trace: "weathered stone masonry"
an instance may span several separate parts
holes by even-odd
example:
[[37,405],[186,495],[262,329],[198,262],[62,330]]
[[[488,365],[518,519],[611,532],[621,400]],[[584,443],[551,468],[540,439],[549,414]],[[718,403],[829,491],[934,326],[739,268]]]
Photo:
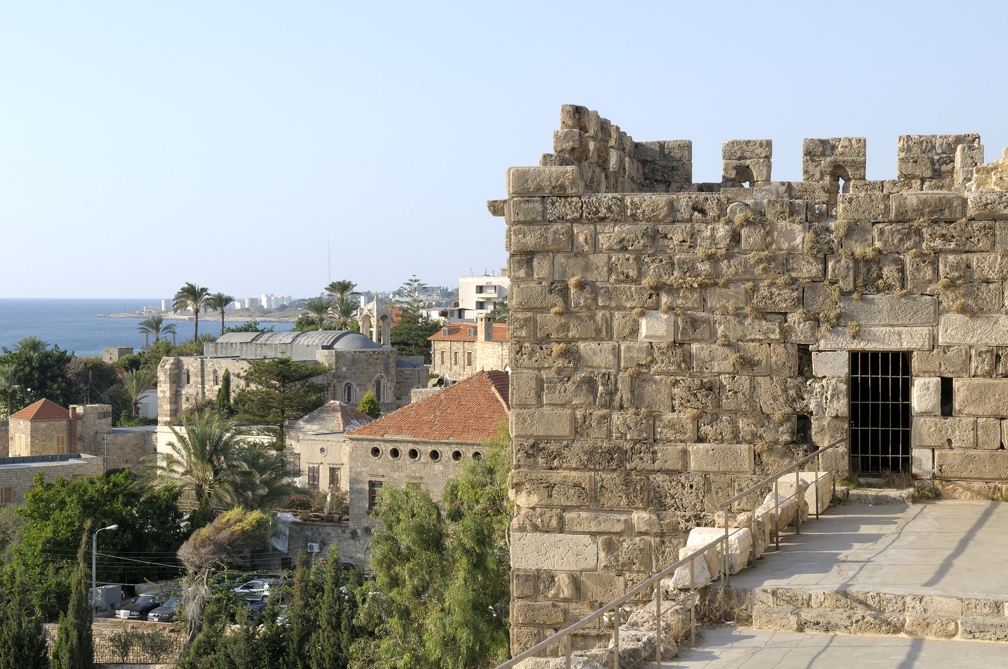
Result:
[[[1008,316],[1008,157],[985,165],[978,134],[899,137],[897,180],[866,181],[864,138],[805,139],[802,182],[773,182],[770,140],[725,141],[723,183],[693,184],[690,141],[638,142],[584,107],[564,106],[552,153],[543,156],[539,166],[508,169],[507,200],[490,201],[490,212],[506,217],[510,276],[511,390],[514,469],[509,483],[517,511],[512,526],[512,651],[521,651],[674,560],[690,526],[711,523],[712,505],[808,450],[850,435],[851,351],[892,351],[909,362],[912,379],[910,467],[916,477],[933,479],[946,493],[991,495],[1008,479]],[[841,450],[833,463],[846,471],[849,452]]]

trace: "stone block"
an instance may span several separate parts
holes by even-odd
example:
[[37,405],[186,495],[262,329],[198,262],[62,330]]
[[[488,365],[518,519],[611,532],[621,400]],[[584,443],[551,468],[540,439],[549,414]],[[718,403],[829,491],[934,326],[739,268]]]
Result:
[[515,470],[511,473],[509,481],[510,494],[517,507],[537,507],[580,508],[590,505],[593,500],[593,478],[591,474],[585,473]]
[[833,328],[820,337],[819,344],[820,350],[914,350],[932,350],[932,329],[924,327],[862,327],[856,338],[845,328]]
[[654,249],[655,228],[649,225],[631,223],[623,224],[603,224],[599,223],[597,229],[599,250],[615,252],[646,252]]
[[598,549],[599,569],[605,571],[614,571],[621,574],[650,572],[652,564],[651,540],[643,537],[611,536],[607,535],[599,538],[598,543]]
[[911,471],[915,477],[923,479],[932,479],[934,476],[934,449],[922,448],[915,448],[911,450]]
[[679,342],[710,342],[714,340],[714,333],[713,320],[711,314],[689,311],[691,312],[684,312],[678,319],[675,339]]
[[[750,557],[752,544],[752,535],[749,527],[739,528],[732,528],[728,529],[727,554],[723,542],[726,534],[725,528],[697,527],[691,530],[687,539],[686,548],[695,549],[715,540],[722,539],[719,543],[704,553],[708,561],[708,566],[714,576],[723,570],[723,561],[727,555],[729,573],[735,574],[747,565]],[[716,551],[716,560],[711,559],[711,551]]]
[[574,313],[562,315],[546,314],[535,314],[535,319],[539,340],[609,340],[608,313]]
[[924,227],[922,231],[922,248],[926,251],[949,252],[982,252],[994,250],[996,235],[994,221],[970,221],[961,223],[935,224]]
[[849,361],[850,357],[848,351],[821,351],[812,353],[812,370],[813,376],[820,377],[846,377],[849,373]]
[[[833,474],[828,471],[804,471],[799,473],[799,482],[798,487],[804,489],[804,499],[810,513],[815,513],[817,509],[821,513],[827,508],[832,500],[833,492]],[[778,491],[780,495],[785,496],[793,495],[796,487],[794,474],[787,474],[778,480]]]
[[993,314],[972,317],[960,314],[949,313],[940,315],[938,322],[938,344],[942,346],[1008,346],[1008,316]]
[[969,219],[984,220],[1003,220],[1008,219],[1008,192],[984,191],[974,191],[968,195],[968,203],[967,210]]
[[939,378],[913,378],[912,407],[914,416],[936,416],[940,414],[941,386]]
[[968,617],[960,620],[959,635],[961,639],[970,639],[1001,642],[1008,641],[1008,617]]
[[532,410],[515,408],[511,414],[511,424],[512,436],[520,438],[573,438],[573,413],[568,409],[536,409]]
[[976,448],[983,450],[999,450],[1002,445],[1002,437],[1001,420],[997,418],[978,418],[976,430]]
[[890,208],[888,197],[879,192],[859,194],[840,193],[837,197],[837,219],[852,222],[878,222],[887,220]]
[[509,197],[520,196],[581,196],[586,189],[580,178],[577,166],[560,166],[558,167],[512,167],[507,170],[507,190]]
[[913,448],[957,449],[976,449],[976,418],[958,417],[915,416],[912,421],[912,442]]
[[565,532],[576,534],[626,534],[632,529],[632,521],[631,514],[627,512],[595,511],[584,510],[566,511],[563,515],[563,528]]
[[[677,589],[699,589],[710,583],[712,579],[706,558],[702,555],[696,557],[677,568],[671,580],[670,586]],[[684,547],[679,550],[679,559],[682,560],[695,550],[688,547]]]
[[[631,470],[652,471],[681,472],[686,471],[687,461],[687,452],[685,444],[661,444],[657,445],[643,444],[635,444],[627,449],[627,469]],[[676,435],[696,439],[696,431],[695,426],[685,434]]]
[[920,351],[913,354],[911,364],[913,377],[940,376],[951,377],[968,375],[970,359],[970,352],[968,347],[962,346],[936,348],[932,351]]
[[543,310],[565,305],[568,291],[567,285],[561,282],[531,282],[524,281],[515,283],[511,286],[509,301],[515,310],[533,310],[538,309]]
[[1008,417],[1008,379],[969,379],[955,378],[953,382],[953,392],[954,414],[958,416],[970,416],[1003,418]]
[[732,348],[715,344],[694,344],[691,349],[694,372],[724,374],[734,372],[735,368],[732,358],[734,353]]
[[545,221],[545,211],[543,202],[543,198],[514,197],[506,201],[505,210],[507,224],[524,223],[537,223]]
[[625,195],[626,216],[627,220],[631,221],[653,223],[670,223],[676,221],[677,199],[675,195],[657,194],[643,194],[639,195]]
[[[655,421],[655,439],[664,442],[694,442],[697,437],[697,422],[684,413],[669,413],[658,416]],[[685,456],[685,446],[681,447]]]
[[699,444],[689,444],[689,471],[697,473],[732,473],[751,474],[754,470],[754,451],[751,445],[743,444]]
[[604,194],[602,195],[587,195],[582,198],[582,217],[584,221],[599,222],[620,222],[624,220],[626,209],[623,195]]
[[952,450],[936,450],[934,454],[935,458],[935,478],[940,479],[950,480],[965,479],[976,479],[980,480],[1005,479],[1008,475],[1008,451]]
[[644,342],[660,342],[673,341],[674,337],[674,319],[671,315],[655,311],[649,311],[639,318],[638,340]]
[[576,277],[583,281],[596,282],[604,282],[609,280],[609,259],[606,255],[588,254],[574,254],[558,253],[554,258],[554,278],[559,281],[567,281]]
[[965,216],[967,202],[965,197],[955,192],[928,191],[924,192],[910,192],[891,195],[890,200],[891,209],[890,218],[895,221],[914,221],[920,219],[936,221],[955,221]]
[[722,143],[722,159],[727,160],[766,159],[772,158],[772,140],[768,139],[763,139],[759,140],[727,140]]
[[567,620],[567,607],[554,602],[548,602],[521,600],[512,603],[511,610],[511,623],[516,626],[529,625],[559,627],[563,626]]
[[509,248],[511,253],[515,254],[541,252],[572,251],[572,228],[570,224],[546,224],[544,225],[512,225],[508,227]]
[[541,378],[538,372],[531,370],[516,370],[511,371],[509,396],[511,406],[515,408],[533,407],[539,406],[541,398]]
[[617,370],[619,347],[616,342],[583,342],[578,345],[580,364],[583,369],[604,370]]
[[756,319],[743,316],[723,316],[719,315],[714,317],[716,335],[717,339],[726,339],[732,342],[757,341],[762,342],[781,342],[784,338],[784,330],[782,321],[778,318]]
[[938,299],[929,295],[900,297],[886,294],[867,294],[856,300],[849,297],[842,297],[840,303],[843,316],[846,321],[856,321],[863,325],[926,326],[936,325],[938,318]]
[[564,571],[594,570],[598,568],[599,556],[597,539],[592,536],[579,534],[511,532],[511,569],[544,569]]

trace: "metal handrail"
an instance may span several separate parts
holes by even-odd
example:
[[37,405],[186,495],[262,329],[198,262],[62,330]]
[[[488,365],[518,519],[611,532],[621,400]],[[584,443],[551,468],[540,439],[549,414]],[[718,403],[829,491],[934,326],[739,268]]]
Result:
[[[693,561],[715,546],[723,544],[723,572],[722,587],[728,586],[728,544],[731,535],[740,528],[728,528],[727,513],[725,519],[725,534],[695,549],[687,555],[661,571],[654,574],[620,597],[597,609],[583,618],[499,665],[495,669],[508,669],[522,661],[536,656],[563,639],[567,668],[570,669],[572,650],[570,640],[571,635],[603,616],[607,612],[620,607],[658,582],[656,589],[656,663],[661,664],[661,605],[662,595],[660,581],[680,567],[690,563],[690,595],[696,592]],[[841,438],[787,466],[717,505],[718,511],[725,511],[733,503],[757,491],[772,481],[774,485],[775,517],[779,518],[777,483],[779,479],[793,470],[797,473],[795,493],[787,498],[796,497],[800,486],[796,484],[801,471],[797,468],[846,441]],[[613,621],[614,632],[613,669],[619,669],[618,631],[620,624],[619,615]],[[695,633],[695,611],[691,605],[691,644]],[[779,527],[776,527],[777,546],[779,550]],[[816,517],[819,513],[817,493],[816,498]],[[817,470],[821,469],[821,459],[817,464]]]

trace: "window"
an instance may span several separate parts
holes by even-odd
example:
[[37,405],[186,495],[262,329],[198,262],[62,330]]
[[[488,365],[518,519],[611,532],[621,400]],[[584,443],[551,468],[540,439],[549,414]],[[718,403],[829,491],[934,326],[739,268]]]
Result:
[[188,385],[191,383],[191,379],[189,370],[186,370],[185,380],[185,384]]
[[380,378],[375,380],[374,389],[374,393],[375,397],[379,403],[382,401],[382,379]]
[[909,354],[897,351],[851,351],[850,356],[850,465],[853,473],[909,472],[911,463],[911,379]]
[[308,465],[308,487],[315,490],[319,489],[320,465]]
[[443,366],[445,363],[445,352],[441,350],[440,355],[440,364]]
[[471,337],[475,337],[476,335],[476,329],[474,328],[469,328],[468,331],[468,336]]
[[340,468],[329,466],[329,476],[328,483],[330,487],[336,490],[340,490]]
[[344,387],[343,399],[344,403],[349,404],[353,404],[353,389],[351,384],[347,383]]
[[466,355],[466,365],[471,367],[473,363],[472,360],[472,352],[467,352]]
[[220,383],[219,378],[219,374],[218,370],[215,369],[213,372],[213,384],[215,385],[219,385]]
[[374,510],[377,504],[378,496],[383,484],[383,481],[377,480],[368,481],[368,511],[370,512]]
[[485,302],[481,300],[480,301],[476,301],[475,309],[479,310],[484,310],[485,308]]
[[8,486],[6,487],[0,488],[0,503],[7,504],[13,503],[13,486]]
[[55,437],[55,441],[56,453],[62,454],[67,452],[66,447],[66,437],[63,435],[59,435]]
[[453,365],[457,366],[458,364],[458,352],[456,351],[454,352],[453,353]]

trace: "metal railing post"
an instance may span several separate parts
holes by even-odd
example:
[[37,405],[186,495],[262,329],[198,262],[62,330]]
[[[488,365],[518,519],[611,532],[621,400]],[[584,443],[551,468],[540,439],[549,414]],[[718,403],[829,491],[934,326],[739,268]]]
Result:
[[566,669],[571,669],[572,663],[572,646],[571,635],[567,634],[564,638],[565,643]]
[[614,610],[613,621],[613,645],[614,649],[613,658],[613,669],[619,669],[619,647],[620,649],[619,642],[620,612],[620,607],[616,607]]
[[696,627],[695,608],[697,603],[695,573],[695,556],[690,562],[690,640],[691,646],[695,646],[695,631]]
[[660,669],[661,663],[662,629],[661,611],[662,595],[662,588],[661,581],[658,581],[656,588],[656,663],[658,668]]
[[774,479],[773,493],[774,495],[775,521],[775,550],[779,550],[780,521],[779,516],[779,500],[778,479]]
[[796,519],[795,524],[796,530],[795,534],[800,534],[801,516],[800,510],[801,504],[799,496],[800,486],[800,472],[797,467],[795,470],[795,486],[794,499],[796,503]]

